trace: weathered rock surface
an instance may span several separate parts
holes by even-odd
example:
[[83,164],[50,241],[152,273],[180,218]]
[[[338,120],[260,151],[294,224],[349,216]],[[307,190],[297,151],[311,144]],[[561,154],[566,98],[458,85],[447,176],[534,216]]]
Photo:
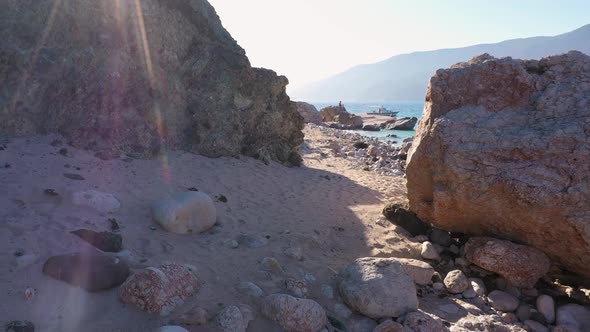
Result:
[[357,259],[340,273],[339,291],[345,303],[352,309],[368,317],[373,318],[398,317],[406,313],[418,309],[418,300],[416,294],[416,288],[412,279],[404,270],[401,263],[394,259],[383,259],[366,257]]
[[318,332],[322,330],[328,322],[326,314],[323,308],[316,302],[312,300],[296,298],[285,294],[275,294],[267,296],[263,299],[261,307],[261,312],[269,319],[278,323],[285,332]]
[[128,277],[130,272],[129,267],[124,261],[109,255],[97,253],[74,253],[50,257],[45,263],[43,267],[43,273],[51,277],[65,282],[74,286],[78,286],[91,292],[96,292],[113,288],[123,283]]
[[380,323],[374,330],[373,328],[373,332],[404,332],[404,329],[402,325],[390,319],[388,319]]
[[459,294],[465,291],[470,285],[470,283],[466,275],[460,270],[453,270],[448,273],[444,279],[444,284],[447,290],[451,293],[455,294]]
[[180,1],[143,0],[137,8],[135,1],[107,2],[89,0],[43,1],[27,0],[7,2],[0,14],[0,37],[3,46],[0,57],[0,132],[19,135],[40,134],[59,132],[75,146],[99,151],[108,150],[151,156],[164,152],[166,148],[181,148],[212,157],[243,154],[261,159],[293,164],[301,162],[296,149],[303,142],[302,119],[284,90],[289,80],[269,70],[252,68],[244,51],[223,27],[213,7],[205,0]]
[[534,246],[571,270],[590,276],[590,218],[587,203],[590,199],[590,72],[590,57],[578,52],[573,51],[566,54],[535,60],[496,59],[488,55],[483,55],[445,70],[440,70],[432,77],[427,92],[425,108],[408,156],[407,171],[407,183],[410,206],[420,219],[445,229],[473,234],[495,234]]
[[337,124],[336,128],[341,129],[362,129],[363,125],[363,121],[362,117],[352,114],[347,111],[345,107],[334,106],[330,106],[324,108],[320,110],[320,114],[323,122],[335,123]]
[[406,117],[398,119],[397,119],[393,122],[389,123],[383,127],[386,130],[400,130],[409,131],[414,130],[414,128],[418,120],[416,117]]
[[155,202],[152,206],[152,215],[154,220],[166,230],[171,232],[180,234],[193,233],[200,233],[210,228],[215,224],[217,215],[215,206],[211,198],[206,193],[189,191],[177,193],[172,197]]
[[319,111],[317,109],[314,105],[304,102],[295,102],[298,113],[303,117],[304,123],[311,123],[316,124],[318,125],[322,123],[322,118]]
[[178,306],[184,303],[184,300],[191,296],[198,291],[200,284],[195,273],[195,268],[189,265],[170,263],[155,267],[150,267],[134,274],[126,280],[119,290],[119,297],[123,303],[133,304],[146,311],[159,314],[163,316],[169,314]]
[[465,255],[468,260],[479,267],[498,273],[502,276],[513,286],[524,288],[533,288],[539,278],[540,278],[548,272],[551,263],[544,253],[532,247],[516,244],[508,241],[485,237],[474,237],[469,239],[465,246]]
[[441,321],[423,312],[419,311],[415,311],[410,313],[406,315],[404,322],[404,326],[410,331],[419,332],[444,332],[449,330],[443,325]]

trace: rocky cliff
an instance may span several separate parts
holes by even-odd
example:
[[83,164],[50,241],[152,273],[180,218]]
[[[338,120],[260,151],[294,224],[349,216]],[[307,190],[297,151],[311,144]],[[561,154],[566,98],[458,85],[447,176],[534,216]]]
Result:
[[496,59],[486,54],[444,70],[437,71],[430,81],[423,115],[408,156],[407,171],[407,187],[411,208],[422,219],[449,230],[478,234],[493,234],[535,246],[569,269],[590,276],[590,161],[590,57],[578,52],[571,52],[541,59],[525,61],[508,58]]
[[168,148],[184,149],[212,157],[243,154],[266,160],[274,160],[289,164],[298,164],[299,158],[296,149],[303,139],[301,118],[285,92],[287,79],[269,70],[252,68],[243,50],[223,27],[212,6],[206,0],[153,0],[131,1],[55,0],[7,0],[0,5],[0,107],[0,132],[13,135],[43,134],[53,132],[61,133],[76,147],[153,156]]

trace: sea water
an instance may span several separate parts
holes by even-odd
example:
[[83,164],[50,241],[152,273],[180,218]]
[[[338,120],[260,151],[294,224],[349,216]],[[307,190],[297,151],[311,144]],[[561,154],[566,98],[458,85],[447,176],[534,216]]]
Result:
[[[416,117],[420,120],[425,102],[391,102],[387,103],[379,102],[353,103],[344,103],[343,101],[344,106],[349,113],[360,115],[371,111],[375,111],[375,106],[383,106],[388,110],[400,112],[396,116],[397,118],[410,117]],[[360,134],[371,137],[377,137],[386,140],[392,140],[401,143],[404,139],[414,135],[415,131],[386,130],[382,130],[377,132],[367,131],[356,131]],[[336,101],[331,103],[321,103],[323,102],[311,103],[319,110],[328,106],[336,106],[340,102]],[[398,138],[391,138],[386,136],[390,134],[395,134]]]

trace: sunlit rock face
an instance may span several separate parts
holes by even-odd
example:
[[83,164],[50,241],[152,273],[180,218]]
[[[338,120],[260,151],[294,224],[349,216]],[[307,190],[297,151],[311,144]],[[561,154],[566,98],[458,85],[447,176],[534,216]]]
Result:
[[303,141],[302,120],[285,91],[287,79],[269,70],[252,68],[243,50],[223,27],[213,7],[205,0],[6,0],[0,6],[0,129],[2,133],[21,135],[56,132],[65,136],[74,146],[95,150],[108,150],[151,156],[159,154],[166,148],[180,148],[212,157],[243,154],[263,159],[295,164],[300,160],[295,148]]
[[407,184],[410,207],[420,219],[444,229],[475,234],[490,234],[534,246],[568,269],[590,276],[590,155],[590,58],[578,51],[539,60],[498,59],[485,55],[437,72],[430,81],[423,115],[407,159]]

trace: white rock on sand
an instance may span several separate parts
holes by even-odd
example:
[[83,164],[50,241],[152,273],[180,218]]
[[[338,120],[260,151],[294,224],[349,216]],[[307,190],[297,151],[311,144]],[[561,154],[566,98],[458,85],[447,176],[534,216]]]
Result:
[[110,213],[114,212],[119,209],[121,205],[118,199],[112,194],[98,191],[94,190],[85,190],[83,191],[78,191],[73,193],[72,200],[74,204],[87,207],[94,209],[99,212],[104,213]]
[[171,232],[180,234],[193,233],[200,233],[210,228],[215,224],[217,216],[215,206],[212,200],[206,193],[189,191],[174,194],[172,197],[163,199],[156,202],[152,205],[152,215],[154,220],[166,230]]

